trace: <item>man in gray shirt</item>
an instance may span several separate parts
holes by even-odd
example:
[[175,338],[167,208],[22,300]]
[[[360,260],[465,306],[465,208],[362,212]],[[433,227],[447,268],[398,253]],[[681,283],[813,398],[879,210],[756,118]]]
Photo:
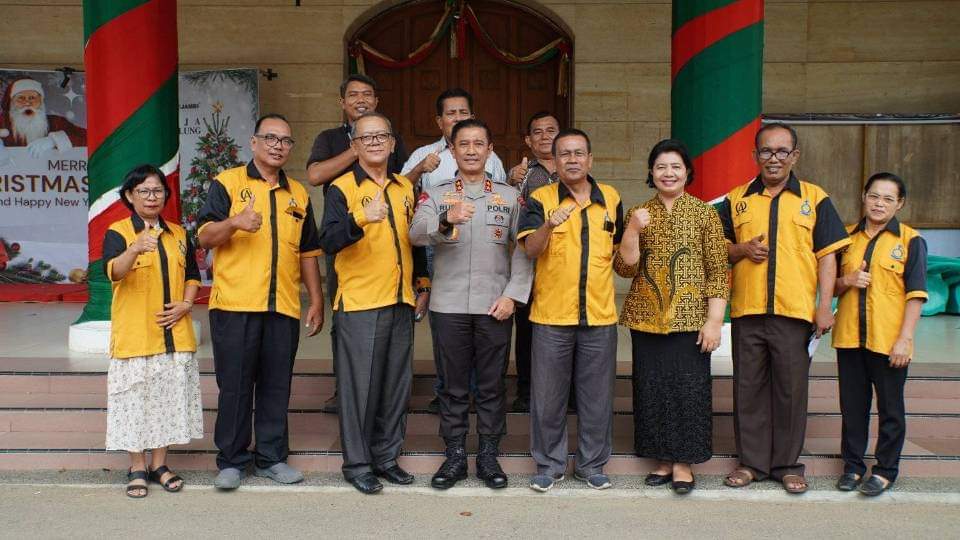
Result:
[[436,327],[436,345],[443,384],[439,390],[441,435],[446,443],[446,459],[430,482],[435,488],[448,489],[467,476],[465,441],[469,429],[470,373],[476,372],[475,400],[480,448],[477,458],[477,476],[490,488],[501,488],[507,486],[507,479],[497,460],[500,438],[505,432],[506,393],[503,375],[508,360],[512,330],[512,317],[516,304],[527,302],[532,280],[532,262],[521,249],[514,249],[519,215],[518,191],[503,181],[494,180],[483,171],[488,157],[492,151],[490,130],[483,122],[471,119],[459,122],[452,130],[452,151],[459,167],[456,177],[423,190],[410,229],[411,244],[434,247],[434,264],[430,307]]

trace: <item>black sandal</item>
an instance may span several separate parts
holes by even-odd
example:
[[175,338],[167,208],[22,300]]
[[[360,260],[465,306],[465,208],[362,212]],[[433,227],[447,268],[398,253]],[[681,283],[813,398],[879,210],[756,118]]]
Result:
[[[163,465],[149,473],[149,480],[157,483],[161,485],[165,491],[173,493],[181,490],[183,486],[183,481],[181,477],[175,474],[165,482],[161,481],[163,475],[173,472],[165,465]],[[170,486],[179,481],[180,483],[175,489]]]
[[[148,485],[149,479],[147,471],[141,470],[133,471],[132,468],[128,470],[128,483],[126,487],[126,495],[131,498],[143,498],[147,496],[149,491]],[[144,481],[144,485],[132,484],[136,480],[140,480]],[[142,495],[134,494],[140,490],[144,491]]]

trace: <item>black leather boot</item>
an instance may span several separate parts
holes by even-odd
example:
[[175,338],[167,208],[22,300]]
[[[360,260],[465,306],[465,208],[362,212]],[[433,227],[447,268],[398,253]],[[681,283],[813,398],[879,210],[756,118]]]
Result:
[[494,489],[504,488],[507,486],[508,480],[498,461],[500,435],[479,435],[479,450],[476,461],[477,467],[477,477],[483,481],[487,487]]
[[432,487],[439,489],[448,489],[454,486],[458,481],[466,479],[468,475],[468,471],[467,458],[465,446],[465,436],[460,436],[455,438],[445,439],[446,447],[445,453],[446,459],[431,480]]

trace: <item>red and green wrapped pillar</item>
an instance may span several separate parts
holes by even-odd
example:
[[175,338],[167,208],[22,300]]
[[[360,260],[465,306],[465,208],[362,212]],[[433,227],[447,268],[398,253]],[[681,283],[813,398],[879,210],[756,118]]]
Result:
[[674,0],[673,6],[671,78],[672,82],[671,105],[672,136],[683,141],[688,147],[694,162],[697,180],[691,187],[690,192],[706,201],[714,201],[726,194],[733,187],[743,183],[756,175],[757,169],[751,154],[755,132],[759,128],[762,103],[763,39],[763,0]]
[[110,320],[111,287],[103,272],[102,243],[105,232],[111,223],[130,214],[121,201],[119,189],[127,172],[137,165],[147,163],[157,166],[166,174],[173,196],[164,210],[164,219],[179,223],[179,176],[177,12],[176,0],[83,0],[83,12],[88,132],[88,190],[89,300],[78,322]]

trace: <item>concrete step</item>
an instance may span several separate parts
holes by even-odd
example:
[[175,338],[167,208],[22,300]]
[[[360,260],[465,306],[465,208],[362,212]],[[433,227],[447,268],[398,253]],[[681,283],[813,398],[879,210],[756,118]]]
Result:
[[[96,393],[34,392],[20,393],[6,392],[0,393],[0,409],[48,409],[77,408],[105,408],[107,401],[106,390]],[[910,397],[905,400],[908,414],[960,414],[960,397],[945,398]],[[306,394],[292,393],[289,408],[296,410],[319,410],[331,395],[326,393],[314,393]],[[839,402],[836,396],[830,397],[810,397],[808,401],[808,411],[815,413],[839,413]],[[713,412],[728,413],[732,411],[733,398],[715,394],[713,398]],[[215,409],[217,405],[218,391],[205,385],[202,389],[202,406],[207,409]],[[409,402],[409,410],[414,411],[424,411],[432,397],[428,394],[413,395]],[[614,402],[614,411],[618,413],[628,413],[632,411],[632,398],[628,395],[615,397]],[[508,407],[514,396],[508,393]],[[874,413],[877,406],[874,402]]]
[[[51,433],[69,432],[92,433],[104,433],[106,428],[106,409],[28,409],[24,410],[0,410],[0,433],[46,432]],[[908,417],[908,432],[910,436],[927,439],[960,439],[960,415],[933,415],[915,414]],[[314,411],[294,410],[289,413],[290,432],[313,434],[340,433],[337,415]],[[841,431],[841,416],[834,413],[809,413],[807,422],[806,435],[813,438],[823,438],[836,437]],[[439,431],[439,417],[425,412],[414,412],[407,415],[406,434],[411,435],[436,435]],[[507,413],[507,432],[512,435],[529,435],[530,423],[529,415],[521,413]],[[713,431],[720,437],[733,437],[733,416],[729,413],[713,413]],[[629,412],[614,415],[614,432],[618,434],[632,434],[634,418]],[[213,432],[217,411],[207,409],[204,413],[204,428],[206,432]],[[567,419],[570,431],[576,431],[578,417],[572,413]],[[871,418],[871,433],[877,433],[877,416]],[[476,414],[470,414],[470,426],[476,426]]]
[[[72,469],[126,467],[127,457],[121,452],[105,452],[103,433],[33,432],[33,433],[0,433],[0,469],[28,470],[57,468]],[[909,438],[904,447],[902,465],[903,474],[917,477],[960,476],[960,439]],[[342,462],[338,439],[335,434],[298,433],[291,431],[291,463],[306,470],[315,471],[338,471]],[[442,461],[442,441],[437,435],[407,435],[401,463],[416,473],[433,473]],[[839,442],[836,438],[808,438],[800,461],[809,464],[809,475],[834,475],[840,473]],[[214,469],[212,434],[206,434],[204,438],[171,450],[169,461],[173,467],[188,469]],[[651,462],[632,456],[632,439],[630,435],[614,433],[614,455],[605,471],[611,474],[644,474],[650,470]],[[502,443],[504,469],[512,473],[531,473],[534,468],[528,452],[527,436],[506,435]],[[701,474],[723,474],[735,465],[733,440],[728,438],[714,437],[714,458],[694,468]],[[476,452],[476,437],[469,437],[467,451]],[[575,449],[575,434],[570,434],[571,457]]]
[[[0,372],[0,407],[29,407],[42,402],[42,398],[36,396],[55,395],[62,396],[105,395],[107,383],[107,374],[94,372],[29,372]],[[905,389],[906,399],[939,400],[960,400],[960,378],[948,377],[915,377],[908,379]],[[292,383],[292,395],[307,399],[312,396],[325,399],[332,395],[335,385],[335,379],[331,374],[299,373],[294,375]],[[838,392],[837,379],[832,376],[815,376],[809,380],[809,395],[811,399],[831,398],[835,400]],[[433,395],[434,376],[430,374],[419,374],[414,377],[411,393],[413,398]],[[717,375],[713,377],[712,391],[715,399],[732,399],[733,391],[732,376]],[[615,382],[615,396],[621,398],[632,396],[632,381],[629,375],[620,375]],[[215,396],[218,391],[214,374],[207,372],[201,372],[201,390],[204,396]],[[49,407],[83,407],[96,405],[72,404],[62,398],[54,398]],[[507,393],[511,401],[516,392],[516,376],[507,375],[506,380]],[[951,410],[936,411],[922,408],[919,412],[955,412]],[[944,402],[944,406],[951,407],[956,404]]]

